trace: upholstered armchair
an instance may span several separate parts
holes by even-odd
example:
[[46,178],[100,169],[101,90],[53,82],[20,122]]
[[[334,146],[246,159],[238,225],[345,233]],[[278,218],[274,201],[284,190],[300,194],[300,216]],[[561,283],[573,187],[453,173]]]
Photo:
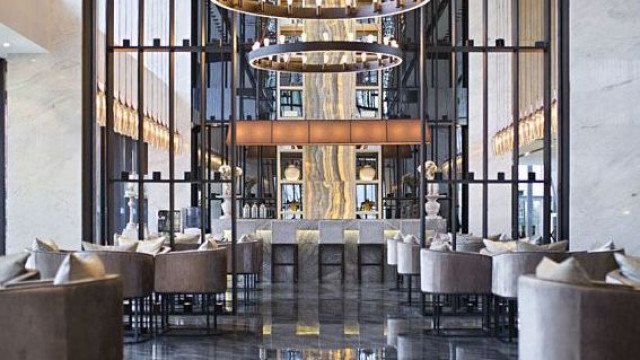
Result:
[[83,280],[60,285],[53,285],[51,281],[41,281],[29,284],[15,284],[5,289],[0,289],[0,355],[4,359],[67,359],[74,360],[87,359],[104,360],[123,359],[122,300],[122,283],[118,275],[109,275],[105,278],[97,280]]
[[410,306],[412,302],[412,277],[420,275],[420,246],[414,243],[409,243],[401,241],[397,241],[397,273],[407,278],[407,301]]
[[388,265],[396,269],[396,282],[395,290],[399,290],[400,282],[400,276],[397,272],[397,244],[403,240],[400,239],[393,238],[389,239],[386,239],[386,261]]
[[482,254],[455,252],[448,251],[444,252],[422,249],[420,253],[421,289],[423,295],[432,295],[433,303],[433,325],[436,332],[440,332],[440,317],[442,313],[441,295],[452,295],[456,296],[463,295],[481,296],[484,300],[482,308],[484,320],[488,318],[489,310],[489,298],[491,294],[492,264],[491,258]]
[[523,360],[563,360],[636,359],[640,351],[640,343],[637,338],[640,333],[640,292],[624,286],[610,285],[589,286],[542,280],[532,276],[522,276],[519,281],[520,336],[519,347],[519,358]]
[[[252,286],[255,276],[261,272],[262,266],[262,241],[250,241],[246,242],[240,242],[235,245],[236,257],[236,273],[243,276],[245,290]],[[233,272],[232,261],[232,248],[231,243],[225,246],[227,250],[227,273],[231,274]]]
[[495,330],[498,332],[502,326],[502,314],[503,310],[507,312],[507,321],[508,339],[511,340],[515,336],[516,328],[517,300],[518,296],[518,278],[523,275],[534,274],[537,266],[545,256],[557,262],[561,262],[572,254],[553,252],[512,252],[491,256],[492,262],[492,274],[491,289],[494,296],[494,310],[493,308]]
[[[143,253],[115,251],[90,251],[89,253],[96,255],[101,259],[105,267],[106,273],[120,275],[123,286],[123,299],[128,303],[129,326],[134,330],[133,336],[139,341],[144,323],[146,309],[151,309],[150,303],[153,290],[154,274],[154,256]],[[145,326],[151,328],[150,323]]]
[[[172,252],[155,256],[154,291],[162,297],[162,324],[168,327],[169,306],[175,309],[174,295],[192,295],[200,297],[202,314],[206,315],[207,333],[210,332],[211,301],[213,296],[225,292],[227,288],[227,249],[222,248],[214,250]],[[213,314],[215,328],[218,324],[215,310]]]

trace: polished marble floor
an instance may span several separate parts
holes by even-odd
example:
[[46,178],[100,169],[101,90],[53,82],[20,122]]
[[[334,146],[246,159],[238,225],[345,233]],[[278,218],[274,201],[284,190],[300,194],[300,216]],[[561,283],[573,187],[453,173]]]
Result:
[[[388,290],[388,285],[370,283],[360,285],[352,284],[327,283],[323,284],[259,284],[259,290],[251,292],[251,301],[240,304],[239,315],[220,317],[219,334],[210,336],[179,336],[179,332],[172,335],[157,336],[146,342],[126,345],[124,349],[125,359],[311,359],[315,360],[352,359],[370,360],[389,359],[517,359],[517,345],[489,337],[449,337],[428,335],[424,330],[430,328],[430,318],[421,316],[418,306],[405,306],[406,294]],[[477,326],[480,320],[468,318],[444,319],[442,323],[458,321],[454,326]],[[415,305],[419,303],[417,293]]]

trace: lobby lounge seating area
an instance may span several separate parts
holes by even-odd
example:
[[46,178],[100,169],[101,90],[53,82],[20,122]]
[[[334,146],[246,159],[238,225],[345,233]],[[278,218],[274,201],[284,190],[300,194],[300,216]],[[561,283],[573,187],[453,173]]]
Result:
[[0,360],[165,360],[169,359],[274,360],[634,360],[640,357],[640,251],[639,230],[640,126],[640,60],[640,1],[492,0],[287,1],[243,0],[0,0]]

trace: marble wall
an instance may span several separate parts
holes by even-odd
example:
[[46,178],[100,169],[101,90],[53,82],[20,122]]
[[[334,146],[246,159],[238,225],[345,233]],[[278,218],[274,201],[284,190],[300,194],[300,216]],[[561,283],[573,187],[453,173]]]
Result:
[[[304,203],[307,204],[304,209],[305,219],[347,219],[355,217],[353,186],[355,181],[355,148],[351,146],[305,146],[304,183]],[[314,74],[304,74],[304,110],[306,119],[350,119],[355,105],[355,98],[353,92],[355,85],[355,74]],[[303,25],[309,41],[323,41],[323,33],[327,33],[332,40],[346,40],[348,32],[354,32],[354,22],[342,20],[306,20]],[[309,56],[308,63],[322,63],[325,57],[328,62],[339,63],[343,55],[350,58],[352,54],[336,52],[337,53],[316,53]]]
[[612,239],[631,254],[640,255],[640,243],[638,239],[640,207],[640,157],[640,144],[637,140],[640,136],[640,101],[640,28],[636,22],[640,11],[640,2],[619,0],[606,1],[585,0],[571,3],[570,14],[571,18],[570,31],[571,130],[570,195],[571,246],[575,249],[585,249]]
[[45,46],[47,53],[34,55],[9,55],[8,60],[8,84],[7,169],[7,253],[18,252],[29,246],[35,237],[52,238],[59,242],[63,248],[78,248],[80,243],[81,225],[81,26],[81,2],[76,0],[57,0],[43,20],[41,31],[48,32],[49,42]]

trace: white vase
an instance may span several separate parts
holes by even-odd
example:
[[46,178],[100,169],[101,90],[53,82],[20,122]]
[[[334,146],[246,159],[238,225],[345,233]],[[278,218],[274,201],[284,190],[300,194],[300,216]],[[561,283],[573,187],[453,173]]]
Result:
[[360,180],[367,181],[372,181],[374,180],[376,175],[376,171],[372,166],[368,165],[365,165],[360,168],[359,173]]
[[298,181],[300,178],[300,169],[296,166],[294,164],[290,164],[285,168],[284,172],[284,176],[287,181]]
[[230,219],[231,217],[231,208],[232,204],[231,189],[231,185],[229,184],[222,184],[222,192],[221,196],[220,196],[223,200],[221,204],[222,214],[219,219]]
[[427,219],[439,219],[440,217],[438,214],[440,209],[440,205],[437,200],[440,196],[436,194],[431,194],[426,196],[427,198],[427,202],[425,205],[425,210],[427,214]]

